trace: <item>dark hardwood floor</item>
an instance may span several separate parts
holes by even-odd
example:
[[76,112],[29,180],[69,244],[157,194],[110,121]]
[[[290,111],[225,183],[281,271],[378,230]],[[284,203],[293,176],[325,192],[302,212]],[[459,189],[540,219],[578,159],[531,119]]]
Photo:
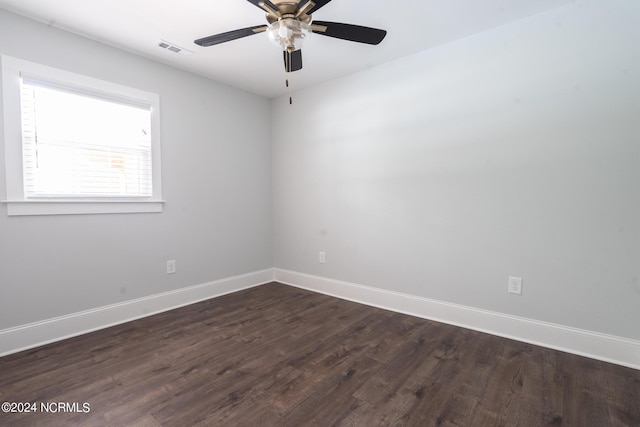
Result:
[[424,426],[640,426],[640,371],[362,305],[273,283],[9,356],[0,358],[0,402],[35,402],[37,413],[0,413],[0,426],[59,426],[82,425],[111,426],[181,426],[204,425],[237,426],[364,426],[389,425]]

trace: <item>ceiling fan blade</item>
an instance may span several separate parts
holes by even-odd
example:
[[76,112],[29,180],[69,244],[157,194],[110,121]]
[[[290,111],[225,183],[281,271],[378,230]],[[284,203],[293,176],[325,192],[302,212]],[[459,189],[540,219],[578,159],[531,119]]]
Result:
[[231,31],[210,36],[199,39],[194,41],[194,43],[204,47],[206,47],[230,41],[248,36],[262,32],[267,29],[267,25],[261,25],[257,26],[251,27]]
[[[314,2],[315,6],[308,11],[307,14],[311,14],[318,10],[330,2],[332,0],[309,0]],[[299,4],[299,9],[302,6],[308,2],[305,2],[300,5]]]
[[301,50],[297,50],[290,53],[286,51],[283,51],[284,63],[285,68],[286,72],[293,72],[302,69],[302,57]]
[[258,4],[262,2],[264,3],[269,7],[275,10],[278,10],[278,7],[276,6],[268,0],[248,0],[249,2],[262,9],[263,9],[262,6],[261,6]]
[[387,31],[368,27],[349,24],[313,20],[312,27],[314,33],[336,38],[350,41],[375,45],[379,44],[385,37],[387,33]]

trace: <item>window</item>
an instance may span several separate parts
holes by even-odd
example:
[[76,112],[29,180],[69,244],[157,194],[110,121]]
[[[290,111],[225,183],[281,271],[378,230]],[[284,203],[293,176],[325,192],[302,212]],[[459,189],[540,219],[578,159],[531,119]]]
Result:
[[150,197],[152,189],[151,176],[151,152],[150,109],[88,96],[45,84],[23,76],[21,85],[23,162],[26,196],[30,198],[45,197],[110,196],[123,196]]
[[5,159],[7,179],[7,202],[9,215],[30,215],[75,213],[162,212],[162,201],[160,187],[159,100],[157,95],[2,55]]

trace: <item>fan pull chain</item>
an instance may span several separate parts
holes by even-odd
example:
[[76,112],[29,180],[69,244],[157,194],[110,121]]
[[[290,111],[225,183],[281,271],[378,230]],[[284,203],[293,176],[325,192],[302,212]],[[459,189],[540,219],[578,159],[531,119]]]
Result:
[[286,86],[289,90],[289,104],[292,105],[292,98],[291,87],[289,83],[290,70],[291,70],[292,65],[291,61],[292,59],[290,50],[287,50],[286,57],[287,55],[287,65],[285,71],[286,79],[285,77],[285,82]]

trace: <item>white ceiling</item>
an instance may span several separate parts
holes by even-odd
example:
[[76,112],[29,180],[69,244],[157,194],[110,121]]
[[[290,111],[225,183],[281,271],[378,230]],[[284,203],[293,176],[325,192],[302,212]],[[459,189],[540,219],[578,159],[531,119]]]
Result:
[[[156,60],[270,98],[286,94],[282,54],[267,39],[264,33],[205,48],[195,45],[192,40],[218,33],[265,23],[265,13],[246,0],[33,0],[0,0],[0,8],[14,12]],[[458,39],[575,1],[571,0],[334,0],[313,15],[319,20],[349,23],[388,30],[387,37],[379,46],[372,46],[335,39],[314,34],[303,48],[303,69],[293,74],[292,83],[296,90]],[[176,54],[156,46],[161,39],[192,51],[190,55]]]

